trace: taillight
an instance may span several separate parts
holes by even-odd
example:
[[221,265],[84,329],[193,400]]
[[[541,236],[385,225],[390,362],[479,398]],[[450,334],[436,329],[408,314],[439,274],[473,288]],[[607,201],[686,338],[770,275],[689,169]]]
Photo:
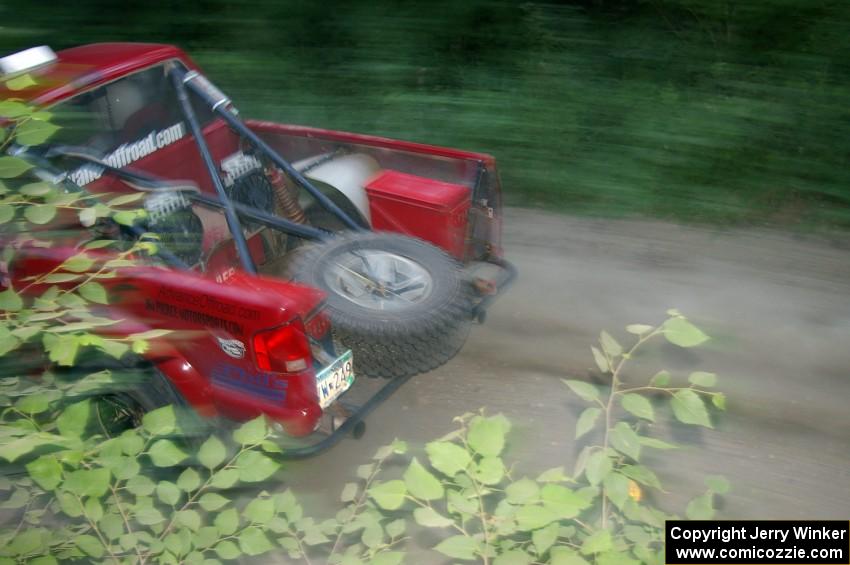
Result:
[[295,319],[287,325],[255,334],[253,342],[257,367],[262,370],[274,372],[292,373],[304,370],[310,366],[311,358],[311,353],[309,341],[305,333],[303,324],[300,319]]

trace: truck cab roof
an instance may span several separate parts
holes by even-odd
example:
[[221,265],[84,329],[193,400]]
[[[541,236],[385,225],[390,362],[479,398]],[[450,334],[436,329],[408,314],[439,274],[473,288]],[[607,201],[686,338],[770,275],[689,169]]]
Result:
[[190,70],[197,67],[183,51],[173,45],[145,43],[116,43],[91,44],[58,51],[56,61],[36,68],[29,72],[35,83],[18,90],[9,89],[6,84],[0,84],[0,99],[15,98],[40,106],[51,105],[81,91],[105,84],[125,75],[168,60],[175,59],[182,61]]

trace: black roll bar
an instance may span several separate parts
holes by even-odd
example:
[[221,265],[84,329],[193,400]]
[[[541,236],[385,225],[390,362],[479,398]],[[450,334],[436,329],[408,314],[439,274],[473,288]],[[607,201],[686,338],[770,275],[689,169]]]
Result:
[[185,71],[174,66],[170,73],[182,109],[212,182],[215,188],[224,211],[227,223],[233,237],[244,271],[251,274],[257,274],[257,269],[252,260],[240,222],[233,204],[226,192],[193,109],[184,84]]
[[[350,229],[358,231],[364,230],[363,226],[357,222],[331,200],[283,158],[254,132],[248,128],[236,114],[229,107],[230,101],[204,77],[195,71],[188,72],[181,68],[176,67],[171,71],[175,77],[180,77],[180,86],[184,85],[208,104],[212,111],[226,121],[229,127],[252,143],[269,159],[297,184],[311,194],[324,208],[330,212]],[[203,136],[193,133],[197,139]]]

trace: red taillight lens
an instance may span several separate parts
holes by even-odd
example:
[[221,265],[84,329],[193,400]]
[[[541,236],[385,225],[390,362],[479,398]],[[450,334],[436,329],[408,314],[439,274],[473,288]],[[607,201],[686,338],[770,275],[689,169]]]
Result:
[[288,325],[255,334],[253,342],[257,365],[259,369],[267,371],[289,373],[297,372],[308,368],[312,359],[309,341],[305,333],[303,324],[300,319],[295,319]]

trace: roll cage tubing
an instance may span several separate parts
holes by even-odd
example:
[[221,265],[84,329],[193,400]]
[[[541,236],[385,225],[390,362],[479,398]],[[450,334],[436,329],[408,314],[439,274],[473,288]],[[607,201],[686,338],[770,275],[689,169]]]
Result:
[[[218,193],[219,201],[224,210],[229,228],[233,236],[244,271],[254,274],[256,272],[238,216],[236,207],[226,192],[189,99],[188,90],[199,96],[214,112],[226,122],[231,129],[248,140],[291,179],[298,185],[306,190],[327,210],[352,230],[359,231],[365,229],[311,183],[264,141],[246,126],[230,107],[230,100],[204,77],[195,71],[188,71],[174,64],[169,72],[185,117],[202,157],[208,173]],[[263,214],[267,218],[255,218],[263,223],[274,216]],[[216,205],[208,200],[208,204]]]

